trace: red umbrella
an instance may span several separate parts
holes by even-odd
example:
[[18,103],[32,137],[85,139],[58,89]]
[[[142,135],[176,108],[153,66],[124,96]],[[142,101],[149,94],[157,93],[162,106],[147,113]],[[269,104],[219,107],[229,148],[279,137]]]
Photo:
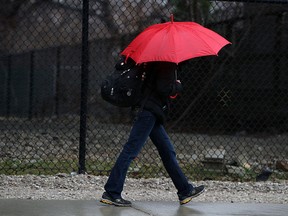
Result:
[[221,48],[231,43],[215,32],[200,25],[194,22],[173,22],[173,15],[171,15],[171,21],[169,22],[159,24],[155,24],[147,28],[135,38],[121,54],[134,60],[137,64],[145,62],[156,61],[165,61],[178,63],[191,58],[212,55],[217,55]]

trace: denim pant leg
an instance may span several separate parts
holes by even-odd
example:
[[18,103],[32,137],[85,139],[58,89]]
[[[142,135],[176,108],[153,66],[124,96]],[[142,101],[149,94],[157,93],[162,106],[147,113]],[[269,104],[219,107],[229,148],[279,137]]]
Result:
[[165,168],[167,171],[175,186],[178,191],[178,194],[185,195],[190,192],[193,188],[193,186],[192,185],[188,183],[188,181],[186,177],[179,166],[178,162],[176,158],[176,154],[173,146],[163,126],[164,125],[158,124],[156,123],[153,128],[153,129],[150,134],[150,137],[155,146],[156,146],[161,158]]
[[132,160],[137,156],[147,140],[156,120],[155,116],[151,113],[147,111],[143,110],[143,111],[139,113],[137,118],[132,127],[129,138],[127,142],[124,146],[111,172],[107,182],[104,187],[106,192],[107,192],[115,199],[121,197],[121,193],[123,189],[124,184],[128,168]]

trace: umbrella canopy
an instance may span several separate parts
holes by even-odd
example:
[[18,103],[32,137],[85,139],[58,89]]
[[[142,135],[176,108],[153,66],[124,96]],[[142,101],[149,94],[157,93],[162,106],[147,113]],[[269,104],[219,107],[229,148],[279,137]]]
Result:
[[121,54],[134,60],[137,64],[145,62],[156,61],[165,61],[177,63],[193,58],[198,57],[212,55],[217,55],[221,48],[231,43],[215,32],[194,22],[173,22],[173,14],[171,17],[171,21],[159,24],[155,24],[147,28],[135,38]]

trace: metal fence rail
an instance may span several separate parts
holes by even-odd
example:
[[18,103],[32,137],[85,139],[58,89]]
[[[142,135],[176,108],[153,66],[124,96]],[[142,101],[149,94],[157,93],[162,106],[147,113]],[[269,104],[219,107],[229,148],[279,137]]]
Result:
[[[288,143],[288,77],[287,73],[288,53],[288,1],[212,1],[204,0],[182,1],[118,1],[112,0],[104,1],[86,0],[63,1],[52,0],[44,1],[9,2],[16,5],[6,5],[6,11],[0,11],[0,34],[0,174],[20,174],[24,173],[47,174],[76,171],[81,173],[86,172],[97,175],[106,175],[110,170],[128,136],[131,124],[131,110],[113,107],[102,100],[100,96],[100,84],[104,77],[111,72],[120,53],[138,33],[151,24],[167,21],[172,12],[176,21],[194,21],[214,30],[233,43],[221,50],[218,57],[207,57],[191,59],[179,65],[179,75],[184,87],[184,92],[174,104],[166,127],[178,153],[178,159],[186,174],[197,179],[254,179],[263,169],[273,173],[274,178],[287,178]],[[132,177],[158,177],[167,175],[155,148],[149,140],[141,153],[134,161],[128,173]]]

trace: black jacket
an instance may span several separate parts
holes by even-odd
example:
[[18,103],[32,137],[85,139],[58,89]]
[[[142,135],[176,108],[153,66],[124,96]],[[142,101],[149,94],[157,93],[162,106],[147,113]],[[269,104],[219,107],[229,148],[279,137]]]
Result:
[[144,95],[141,104],[145,103],[142,108],[151,112],[156,116],[158,121],[163,124],[167,117],[169,111],[170,103],[170,95],[174,95],[182,90],[181,84],[176,82],[175,72],[178,66],[174,63],[168,62],[152,62],[147,64],[146,68],[147,72]]

